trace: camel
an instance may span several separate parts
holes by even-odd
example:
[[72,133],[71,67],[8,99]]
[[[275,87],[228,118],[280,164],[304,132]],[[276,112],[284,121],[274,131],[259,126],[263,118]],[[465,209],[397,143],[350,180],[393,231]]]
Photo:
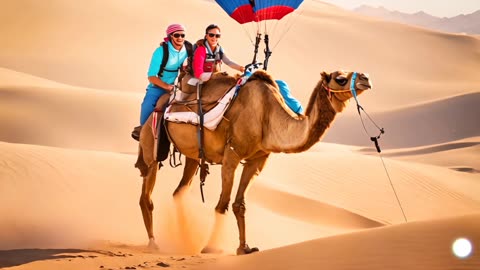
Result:
[[[283,101],[276,84],[270,75],[263,71],[256,71],[240,89],[238,95],[217,128],[213,131],[205,129],[204,140],[204,149],[206,160],[211,163],[221,164],[222,187],[220,198],[215,208],[216,213],[225,214],[230,202],[235,170],[240,163],[244,165],[238,189],[232,208],[237,221],[239,236],[239,245],[236,251],[237,255],[248,254],[259,250],[257,248],[250,248],[246,241],[245,222],[246,205],[245,194],[253,178],[261,172],[265,165],[270,153],[296,153],[305,151],[318,142],[334,120],[336,114],[342,112],[353,94],[350,88],[354,72],[337,71],[330,73],[322,72],[319,81],[313,91],[304,115],[297,115],[288,108]],[[151,118],[146,122],[147,128],[143,128],[140,135],[139,157],[135,166],[140,169],[143,183],[140,199],[140,205],[149,239],[149,246],[156,246],[152,225],[152,213],[153,205],[151,194],[155,184],[158,163],[153,159],[153,136],[151,132]],[[196,126],[190,124],[166,122],[171,141],[186,158],[183,177],[173,194],[174,198],[184,189],[189,187],[199,163],[199,152]],[[236,78],[217,72],[203,87],[203,93],[211,93],[225,90],[235,84]],[[358,95],[372,87],[368,75],[361,73],[356,73],[353,85]],[[203,251],[215,250],[207,245]]]

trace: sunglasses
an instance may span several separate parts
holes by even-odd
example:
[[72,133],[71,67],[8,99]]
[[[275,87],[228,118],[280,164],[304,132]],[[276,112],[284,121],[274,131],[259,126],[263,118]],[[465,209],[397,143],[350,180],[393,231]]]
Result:
[[208,36],[212,38],[214,37],[219,38],[221,37],[221,34],[208,33]]
[[185,38],[185,34],[175,33],[171,35],[175,38],[181,38],[179,37],[184,38]]

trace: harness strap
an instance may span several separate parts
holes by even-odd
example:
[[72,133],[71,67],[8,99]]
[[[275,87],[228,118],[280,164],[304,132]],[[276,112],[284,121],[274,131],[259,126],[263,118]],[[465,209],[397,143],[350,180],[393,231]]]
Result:
[[265,56],[263,68],[265,70],[267,70],[268,62],[270,55],[271,57],[272,52],[269,47],[269,35],[267,34],[265,34],[264,40],[265,44],[265,48],[264,50]]
[[[174,145],[174,146],[170,155],[169,162],[171,167],[174,168],[175,168],[182,165],[181,158],[182,155]],[[178,153],[178,162],[177,160],[176,153]]]
[[[381,151],[378,141],[380,139],[381,135],[385,133],[384,129],[379,127],[373,120],[359,103],[355,86],[356,86],[356,81],[358,77],[358,73],[354,72],[352,76],[350,85],[350,89],[346,90],[340,90],[332,89],[327,86],[327,84],[323,83],[323,88],[327,91],[329,99],[330,98],[331,98],[332,93],[340,93],[351,92],[355,100],[357,106],[357,110],[361,120],[364,130],[374,144],[378,152],[380,153]],[[363,111],[368,118],[376,127],[380,132],[378,136],[371,136],[368,132],[363,121],[362,114],[361,116],[361,111]]]
[[197,92],[198,114],[199,118],[198,133],[199,152],[200,166],[200,189],[202,198],[202,202],[205,202],[204,198],[203,187],[204,186],[206,177],[209,172],[208,171],[208,166],[205,162],[204,145],[204,126],[203,128],[204,117],[201,99],[201,94],[202,86],[201,84],[197,84]]

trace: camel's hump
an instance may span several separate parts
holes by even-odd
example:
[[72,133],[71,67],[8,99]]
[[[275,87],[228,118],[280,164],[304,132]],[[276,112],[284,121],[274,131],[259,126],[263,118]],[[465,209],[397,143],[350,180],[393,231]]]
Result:
[[276,84],[271,75],[269,75],[266,71],[262,70],[259,70],[257,71],[249,77],[248,81],[259,80],[261,80],[277,88],[278,88]]

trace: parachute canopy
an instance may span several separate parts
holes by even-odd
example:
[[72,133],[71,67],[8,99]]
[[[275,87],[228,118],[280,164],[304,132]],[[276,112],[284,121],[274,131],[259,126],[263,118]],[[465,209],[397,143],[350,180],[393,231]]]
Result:
[[252,22],[257,22],[265,20],[279,20],[299,7],[303,0],[216,0],[217,3],[234,19],[241,24]]

